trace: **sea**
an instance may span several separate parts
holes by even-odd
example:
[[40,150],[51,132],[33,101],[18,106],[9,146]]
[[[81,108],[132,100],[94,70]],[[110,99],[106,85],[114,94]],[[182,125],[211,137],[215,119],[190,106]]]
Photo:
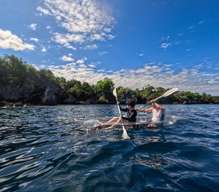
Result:
[[[57,106],[37,106],[15,107],[0,107],[0,192],[71,192],[168,192],[219,192],[219,105],[165,105],[166,111],[164,126],[156,129],[149,129],[145,127],[131,128],[127,129],[130,140],[122,140],[122,127],[118,126],[111,130],[94,130],[97,120],[104,121],[118,115],[117,107],[113,105],[61,105]],[[144,121],[150,121],[150,114],[139,113],[139,120]],[[147,107],[140,104],[137,108]]]

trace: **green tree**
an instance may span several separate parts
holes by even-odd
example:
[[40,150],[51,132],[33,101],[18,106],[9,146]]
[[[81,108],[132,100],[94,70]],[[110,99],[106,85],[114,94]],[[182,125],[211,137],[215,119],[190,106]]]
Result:
[[128,98],[129,99],[132,99],[136,101],[137,101],[137,92],[133,90],[132,90],[129,88],[125,88],[120,86],[119,88],[118,86],[117,92],[119,101],[121,101],[119,102],[123,104],[127,103]]
[[[22,60],[12,55],[10,56],[0,57],[0,101],[28,103],[35,104],[51,104],[66,103],[70,104],[77,103],[114,103],[115,99],[112,93],[114,88],[114,84],[112,80],[108,78],[98,81],[95,86],[85,82],[81,83],[80,81],[74,80],[68,81],[61,77],[57,77],[49,70],[37,70],[31,65],[29,65]],[[120,103],[125,103],[128,98],[132,98],[136,99],[138,103],[144,103],[161,95],[167,90],[159,86],[156,88],[150,85],[143,87],[145,88],[133,90],[129,88],[119,87],[117,91]],[[219,103],[219,97],[210,95],[205,93],[202,94],[189,91],[181,91],[159,102],[168,103],[183,103],[187,104],[200,103]]]
[[104,78],[103,80],[98,81],[95,87],[97,96],[100,99],[98,99],[100,103],[111,103],[115,102],[115,100],[113,94],[114,84],[112,80],[108,78]]

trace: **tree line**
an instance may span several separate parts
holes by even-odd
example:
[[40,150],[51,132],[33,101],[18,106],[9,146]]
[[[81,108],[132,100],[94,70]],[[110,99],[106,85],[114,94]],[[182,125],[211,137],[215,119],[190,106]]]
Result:
[[[44,69],[38,70],[33,67],[22,60],[12,55],[13,56],[8,56],[0,57],[0,105],[4,105],[16,103],[21,105],[25,104],[40,105],[72,104],[115,104],[115,99],[112,93],[114,88],[114,84],[112,80],[108,78],[98,81],[95,85],[91,85],[88,83],[75,80],[67,81],[65,78],[57,77],[49,70]],[[133,90],[128,88],[120,87],[118,89],[118,95],[120,103],[126,103],[127,99],[130,98],[135,99],[136,103],[142,104],[164,93],[166,89],[159,87],[154,87],[150,85],[146,85],[144,88]],[[219,97],[210,95],[205,93],[201,94],[188,91],[181,91],[160,102],[164,103],[196,104],[207,103],[219,103]]]

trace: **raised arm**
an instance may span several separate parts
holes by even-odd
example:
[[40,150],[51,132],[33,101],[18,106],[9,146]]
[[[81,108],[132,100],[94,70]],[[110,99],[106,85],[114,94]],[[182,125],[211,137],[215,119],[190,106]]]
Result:
[[143,112],[147,113],[148,112],[152,112],[152,107],[144,109],[137,109],[138,112]]
[[155,107],[159,109],[164,110],[165,108],[161,105],[157,104],[159,103],[154,103]]

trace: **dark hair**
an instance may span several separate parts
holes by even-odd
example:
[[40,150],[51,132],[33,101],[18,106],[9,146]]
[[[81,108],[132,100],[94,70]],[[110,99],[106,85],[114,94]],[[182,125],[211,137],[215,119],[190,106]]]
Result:
[[128,106],[135,107],[135,101],[131,99],[127,101],[129,102],[128,103],[127,102]]

